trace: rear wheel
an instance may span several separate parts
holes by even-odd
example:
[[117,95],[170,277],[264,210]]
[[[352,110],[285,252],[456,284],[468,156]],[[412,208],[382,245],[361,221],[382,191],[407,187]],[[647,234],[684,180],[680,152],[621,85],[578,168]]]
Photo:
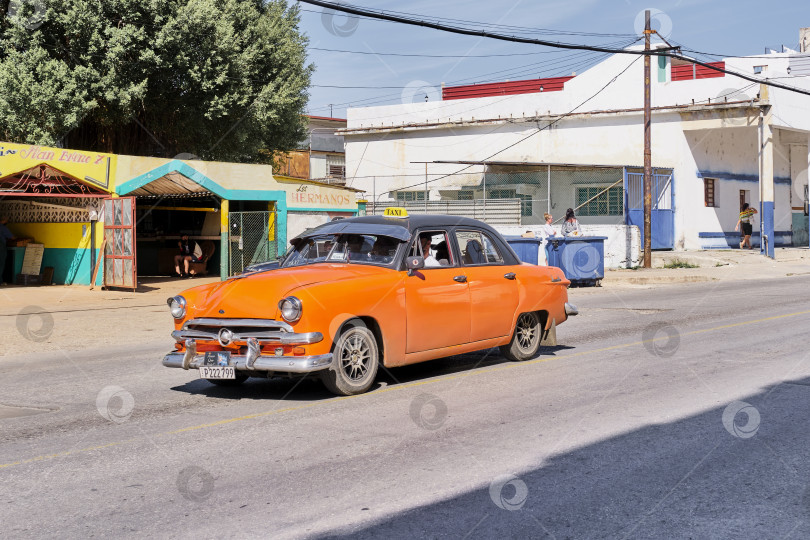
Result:
[[536,312],[522,313],[518,318],[511,342],[507,345],[501,346],[500,349],[502,355],[512,361],[523,361],[528,360],[536,356],[540,346],[543,330],[540,318]]
[[333,364],[330,368],[321,372],[321,378],[326,387],[332,392],[338,395],[353,395],[366,392],[374,382],[378,369],[379,350],[375,336],[361,321],[349,321],[335,343]]
[[237,377],[234,379],[205,379],[209,382],[215,385],[223,387],[230,387],[239,386],[249,378],[249,375],[236,371],[235,376]]

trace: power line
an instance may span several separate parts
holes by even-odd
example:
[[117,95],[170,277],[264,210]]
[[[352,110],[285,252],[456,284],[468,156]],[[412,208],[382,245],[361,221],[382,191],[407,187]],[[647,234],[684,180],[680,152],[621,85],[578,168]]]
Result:
[[[432,16],[433,20],[456,24],[459,23],[475,25],[482,27],[493,28],[497,28],[506,31],[515,31],[519,33],[535,34],[542,35],[569,35],[589,37],[638,37],[634,34],[616,33],[604,33],[573,31],[569,31],[535,27],[525,27],[460,19],[456,19],[437,16]],[[415,14],[390,10],[380,10],[379,13],[410,17],[417,16]],[[368,20],[378,19],[378,17],[367,15],[354,14],[346,16],[349,18]],[[312,10],[300,8],[301,11],[313,13],[322,14],[322,11]]]
[[437,58],[482,58],[503,57],[526,56],[534,56],[544,54],[552,54],[562,52],[557,50],[542,51],[527,53],[493,54],[479,55],[437,55],[429,54],[407,53],[374,52],[370,51],[359,51],[323,48],[317,47],[309,47],[308,50],[315,50],[327,52],[379,56],[404,57]]
[[[559,116],[542,127],[537,127],[535,131],[517,141],[494,153],[480,161],[484,162],[501,153],[517,145],[559,122],[566,117],[572,114],[581,107],[596,97],[628,70],[640,57],[630,62],[622,71],[615,76],[596,92],[569,111]],[[474,166],[470,164],[454,173],[446,174],[431,180],[399,188],[397,190],[403,190],[413,187],[422,186],[440,180],[449,176],[456,175]],[[383,195],[395,190],[389,190],[378,194]]]
[[715,71],[731,75],[752,82],[759,83],[797,93],[810,96],[810,91],[773,82],[767,79],[760,79],[723,68],[662,49],[657,49],[648,51],[640,50],[618,49],[600,46],[559,42],[516,36],[511,36],[480,30],[476,30],[440,24],[418,19],[414,19],[356,7],[352,6],[319,0],[298,0],[305,3],[335,10],[341,12],[348,13],[415,26],[419,26],[463,35],[476,36],[511,42],[541,45],[551,47],[575,50],[585,50],[617,54],[628,54],[640,56],[665,56],[682,60],[696,64]]
[[[526,70],[522,68],[538,65],[544,65],[549,66],[561,63],[556,61],[547,63],[539,63],[529,64],[495,72],[490,72],[489,75],[504,73],[500,77],[494,78],[489,81],[475,81],[471,84],[500,81],[507,76],[514,76],[518,74],[531,73],[543,74],[548,72],[577,69],[589,67],[604,59],[607,55],[602,55],[592,56],[597,53],[575,53],[564,58],[567,59],[575,57],[580,57],[584,54],[590,56],[584,60],[561,66],[548,69]],[[379,96],[345,102],[334,105],[339,107],[362,104],[367,106],[386,102],[393,98],[401,96],[401,94],[386,94]],[[460,83],[464,83],[476,77],[470,77],[449,83],[449,85],[456,85]],[[396,115],[384,115],[377,117],[369,118],[371,119],[386,118]],[[324,109],[324,106],[312,108],[314,110]],[[452,106],[456,104],[449,102],[447,106]],[[564,60],[562,57],[555,60]],[[430,86],[438,86],[435,83]],[[521,70],[516,72],[513,70]]]
[[[567,71],[576,70],[589,67],[603,60],[607,55],[591,56],[596,53],[575,53],[568,57],[582,57],[583,54],[590,55],[584,60],[561,66],[557,66],[546,69],[536,69],[529,70],[524,68],[536,65],[549,65],[560,64],[557,62],[530,64],[496,72],[490,72],[489,75],[500,73],[504,73],[499,77],[493,78],[491,82],[501,81],[505,77],[533,73],[541,74],[549,72],[566,70]],[[368,106],[387,102],[397,97],[401,97],[401,93],[395,94],[385,94],[368,98],[333,104],[338,107],[342,107],[352,105],[361,105]],[[456,85],[474,79],[474,77],[470,77],[449,83],[451,85]],[[373,117],[369,119],[386,118],[397,115],[385,115]],[[456,106],[455,103],[450,102],[440,108]],[[490,82],[485,79],[484,81],[475,81],[473,84]],[[322,106],[320,107],[315,107],[311,110],[318,110],[326,108]],[[438,87],[439,85],[431,83],[430,87]],[[393,87],[403,89],[408,87]]]

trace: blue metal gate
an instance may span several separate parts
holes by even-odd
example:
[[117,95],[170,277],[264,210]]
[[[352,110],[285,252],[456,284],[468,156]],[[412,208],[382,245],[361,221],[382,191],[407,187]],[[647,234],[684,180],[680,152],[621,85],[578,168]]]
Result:
[[[651,240],[651,249],[674,249],[674,208],[673,175],[671,170],[654,169],[652,181]],[[643,172],[629,172],[625,168],[626,218],[627,225],[637,225],[641,232],[642,246],[644,241],[644,222],[643,207],[644,203],[643,188]]]

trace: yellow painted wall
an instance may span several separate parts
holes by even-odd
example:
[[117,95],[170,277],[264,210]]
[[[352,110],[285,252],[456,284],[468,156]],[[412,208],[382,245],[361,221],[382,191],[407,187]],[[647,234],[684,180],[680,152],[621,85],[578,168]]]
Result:
[[[35,243],[44,244],[46,248],[58,248],[85,249],[90,248],[90,227],[88,223],[9,223],[8,227],[15,236],[33,238]],[[96,222],[96,249],[100,248],[103,239],[104,229],[102,223]],[[84,237],[82,234],[83,226],[85,231]]]

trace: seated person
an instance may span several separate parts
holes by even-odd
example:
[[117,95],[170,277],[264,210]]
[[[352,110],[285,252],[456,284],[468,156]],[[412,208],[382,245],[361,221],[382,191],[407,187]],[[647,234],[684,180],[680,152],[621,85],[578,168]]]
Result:
[[425,267],[437,267],[441,266],[439,262],[436,257],[432,255],[430,251],[431,245],[431,233],[424,233],[420,236],[419,241],[423,258],[424,256]]
[[450,261],[451,259],[446,239],[438,244],[435,251],[435,257],[439,262],[441,266],[450,266]]
[[[190,242],[188,235],[182,235],[178,245],[180,249],[180,253],[175,256],[175,266],[176,276],[181,277],[191,277],[189,270],[189,266],[190,262],[199,262],[203,255],[202,250],[197,242]],[[181,272],[180,265],[181,261],[184,266],[184,272]]]
[[369,254],[369,259],[374,262],[387,264],[391,262],[398,246],[398,241],[393,238],[382,236],[377,238]]
[[483,264],[488,263],[483,251],[483,247],[477,239],[469,239],[466,244],[465,263],[470,264]]

